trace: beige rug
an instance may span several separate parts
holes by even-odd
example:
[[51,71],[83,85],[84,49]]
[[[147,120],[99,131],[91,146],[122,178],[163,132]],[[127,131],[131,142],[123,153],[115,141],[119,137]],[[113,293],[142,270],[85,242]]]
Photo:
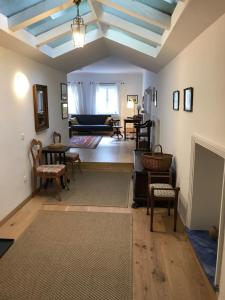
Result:
[[83,173],[81,174],[77,172],[75,181],[71,179],[70,187],[69,191],[65,189],[61,193],[62,201],[60,202],[54,197],[48,197],[46,204],[50,204],[77,205],[98,206],[119,207],[128,207],[130,182],[131,176],[131,172],[117,172],[87,171],[83,171]]
[[132,216],[128,214],[106,213],[64,212],[52,212],[42,211],[21,237],[17,240],[0,261],[0,299],[17,300],[40,300],[44,299],[48,300],[56,299],[63,300],[67,299],[76,300],[87,300],[91,299],[100,300],[109,300],[113,299],[124,300],[128,300],[132,299]]

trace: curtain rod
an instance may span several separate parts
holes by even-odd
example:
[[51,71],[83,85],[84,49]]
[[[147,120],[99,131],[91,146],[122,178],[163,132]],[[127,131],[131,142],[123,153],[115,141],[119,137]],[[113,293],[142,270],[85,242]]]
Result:
[[[92,84],[96,84],[107,85],[113,85],[117,83],[121,83],[119,84],[123,85],[126,83],[122,81],[120,82],[110,82],[112,83],[98,82],[91,81],[88,83]],[[67,81],[67,84],[72,83],[84,84],[83,83],[82,81],[75,81],[73,82]]]
[[75,81],[73,82],[67,81],[67,85],[69,83],[74,83],[83,84],[83,82],[81,81]]

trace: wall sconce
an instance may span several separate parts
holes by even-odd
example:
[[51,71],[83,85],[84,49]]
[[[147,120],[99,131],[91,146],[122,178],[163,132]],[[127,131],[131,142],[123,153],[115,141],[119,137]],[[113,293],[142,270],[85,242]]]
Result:
[[24,98],[28,92],[30,85],[28,80],[25,74],[21,72],[17,72],[15,75],[14,80],[14,91],[17,97],[20,98]]

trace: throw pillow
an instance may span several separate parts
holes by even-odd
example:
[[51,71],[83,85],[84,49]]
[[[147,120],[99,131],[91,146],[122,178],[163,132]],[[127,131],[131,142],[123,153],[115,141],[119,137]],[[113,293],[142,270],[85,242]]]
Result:
[[70,119],[72,125],[79,125],[79,123],[76,117]]
[[104,124],[107,125],[112,125],[112,118],[111,117],[107,117]]

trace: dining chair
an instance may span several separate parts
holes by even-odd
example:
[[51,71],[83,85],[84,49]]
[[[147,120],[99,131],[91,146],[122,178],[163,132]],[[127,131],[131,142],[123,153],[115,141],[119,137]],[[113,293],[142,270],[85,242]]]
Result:
[[[80,172],[82,172],[81,167],[81,162],[80,158],[79,153],[75,152],[66,152],[65,156],[66,158],[66,163],[67,163],[71,166],[73,178],[74,178],[74,171],[77,164],[78,167]],[[59,143],[61,143],[61,134],[55,131],[53,133],[53,142],[54,144]],[[57,161],[57,156],[56,159]]]
[[158,201],[167,201],[168,203],[168,215],[170,216],[171,201],[172,203],[173,201],[174,213],[174,223],[173,230],[176,231],[177,223],[177,214],[178,198],[180,189],[179,187],[175,187],[175,189],[172,185],[172,175],[170,171],[166,172],[149,172],[148,175],[148,187],[147,210],[147,215],[149,215],[149,207],[151,207],[150,224],[150,231],[153,232],[153,224],[154,212],[155,202]]
[[33,165],[34,187],[34,192],[36,192],[37,188],[37,182],[38,176],[40,179],[40,188],[42,184],[42,179],[46,179],[47,180],[52,179],[55,181],[56,187],[56,192],[58,192],[58,198],[60,202],[61,200],[60,192],[61,190],[61,178],[64,177],[65,185],[68,189],[67,181],[67,177],[66,166],[63,164],[42,164],[42,144],[40,140],[33,139],[31,142],[30,146],[30,150],[32,157],[33,161]]

